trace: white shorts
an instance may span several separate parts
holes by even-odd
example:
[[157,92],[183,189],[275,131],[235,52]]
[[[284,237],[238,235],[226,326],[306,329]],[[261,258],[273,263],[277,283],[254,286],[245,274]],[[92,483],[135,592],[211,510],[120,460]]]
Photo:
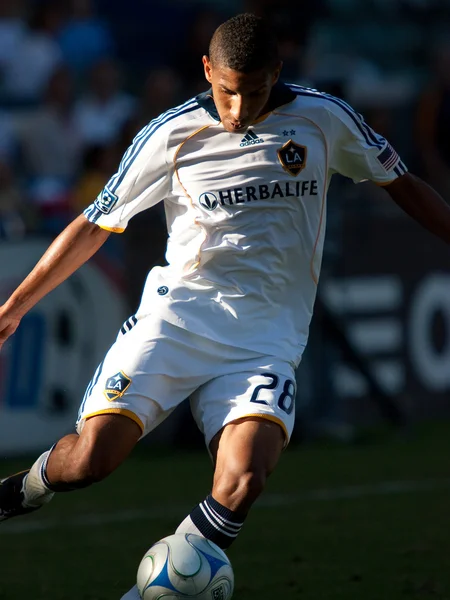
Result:
[[257,416],[279,423],[285,434],[287,444],[293,430],[295,415],[295,377],[292,365],[277,358],[218,343],[197,335],[151,315],[139,319],[132,317],[124,324],[115,342],[96,371],[87,389],[81,405],[77,422],[77,431],[81,432],[85,420],[95,415],[113,413],[126,415],[138,424],[144,436],[160,424],[184,400],[190,397],[193,416],[208,445],[215,434],[229,423],[245,416]]

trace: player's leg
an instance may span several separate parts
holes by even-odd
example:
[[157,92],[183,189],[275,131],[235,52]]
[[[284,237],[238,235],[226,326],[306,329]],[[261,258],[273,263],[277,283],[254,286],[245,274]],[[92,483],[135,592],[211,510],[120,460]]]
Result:
[[[177,533],[195,533],[208,538],[224,550],[235,540],[244,522],[250,507],[262,491],[268,476],[276,465],[282,450],[289,440],[294,422],[295,376],[290,364],[252,353],[211,343],[203,361],[216,360],[215,365],[219,373],[197,389],[191,397],[191,404],[194,417],[198,425],[203,432],[215,466],[214,482],[212,491],[203,502],[196,506],[177,528]],[[120,600],[139,600],[137,586],[133,586]],[[224,374],[229,368],[232,373]]]
[[[279,424],[266,420],[253,417],[248,417],[229,424],[214,437],[209,447],[215,467],[212,493],[190,513],[178,527],[175,533],[194,533],[207,538],[223,549],[227,549],[237,537],[243,525],[250,507],[264,489],[267,478],[275,467],[285,444],[285,432]],[[136,585],[122,596],[120,600],[139,600],[140,597]]]
[[[133,317],[125,323],[115,342],[100,365],[87,389],[81,406],[77,425],[78,435],[74,434],[65,437],[49,451],[41,455],[29,471],[6,478],[0,486],[0,521],[20,515],[40,507],[51,499],[55,491],[67,491],[84,487],[103,478],[118,466],[130,452],[140,437],[153,429],[167,417],[176,405],[190,393],[189,387],[185,392],[182,386],[172,387],[172,375],[177,365],[169,365],[173,370],[168,372],[166,367],[171,350],[170,332],[163,331],[158,321],[147,318],[140,320]],[[160,403],[149,398],[148,394],[154,392]],[[169,399],[166,407],[163,399]]]
[[[49,450],[41,455],[29,470],[3,479],[0,485],[0,521],[35,510],[51,500],[55,491],[67,491],[88,485],[89,480],[99,479],[113,464],[120,464],[142,434],[143,426],[133,411],[119,410],[113,405],[109,406],[104,393],[108,391],[108,374],[111,370],[113,375],[117,362],[122,354],[130,355],[128,348],[130,335],[125,328],[128,320],[121,330],[115,342],[96,371],[87,389],[80,409],[78,425],[78,434],[67,435]],[[113,399],[121,399],[132,380],[121,376],[116,385],[123,387],[110,390]],[[114,437],[110,432],[118,428],[124,443],[117,446],[117,455],[113,449],[112,457],[108,458],[109,444],[114,442]],[[89,419],[99,412],[109,415],[106,419]],[[111,413],[120,413],[131,418],[116,419],[117,415]],[[127,330],[131,331],[136,323],[136,318]],[[141,424],[141,432],[136,423]],[[86,424],[86,432],[81,431]],[[106,464],[101,464],[102,456]]]
[[139,426],[133,420],[122,415],[113,414],[97,415],[86,421],[81,434],[71,434],[63,438],[49,451],[40,456],[29,471],[13,475],[3,480],[0,485],[0,520],[28,513],[39,508],[51,500],[55,492],[72,491],[86,487],[103,479],[118,467],[129,454],[141,436],[142,432]]
[[194,417],[203,432],[215,466],[212,494],[191,511],[177,531],[199,533],[225,549],[235,540],[253,503],[263,490],[268,476],[276,466],[283,448],[288,442],[294,425],[295,383],[294,373],[291,365],[275,359],[267,364],[268,357],[260,357],[243,365],[235,364],[236,369],[249,369],[213,379],[195,393],[191,401]]
[[212,493],[195,508],[179,527],[177,531],[197,533],[209,539],[225,550],[237,537],[252,505],[264,489],[268,477],[274,469],[279,459],[285,444],[285,434],[281,426],[277,423],[256,417],[248,417],[229,424],[213,438],[209,448],[215,465]]
[[232,510],[247,515],[251,507],[264,489],[268,478],[275,468],[283,451],[286,441],[284,430],[279,424],[262,418],[254,417],[245,417],[229,424],[212,439],[210,449],[215,465],[212,494],[217,501]]

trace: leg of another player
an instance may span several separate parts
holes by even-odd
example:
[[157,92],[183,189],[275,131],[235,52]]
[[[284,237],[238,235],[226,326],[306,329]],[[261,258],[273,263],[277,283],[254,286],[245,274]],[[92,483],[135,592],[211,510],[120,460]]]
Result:
[[4,479],[0,486],[0,521],[35,510],[50,500],[55,492],[71,491],[86,487],[105,478],[121,464],[135,446],[141,435],[141,430],[135,422],[126,416],[115,414],[96,415],[87,420],[80,435],[72,434],[65,436],[50,450],[39,457],[30,470]]
[[248,417],[229,424],[214,437],[210,445],[215,467],[212,493],[201,503],[197,506],[179,527],[177,532],[188,532],[197,533],[206,537],[225,550],[236,538],[252,505],[264,489],[268,477],[275,467],[283,450],[285,439],[283,430],[277,423],[256,417]]

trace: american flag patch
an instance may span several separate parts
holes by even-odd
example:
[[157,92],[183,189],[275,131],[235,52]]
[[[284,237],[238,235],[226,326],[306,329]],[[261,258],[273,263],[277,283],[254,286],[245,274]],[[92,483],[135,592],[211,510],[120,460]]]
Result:
[[377,159],[384,168],[384,169],[388,171],[392,169],[399,160],[399,156],[389,143],[388,143],[384,150],[377,156]]

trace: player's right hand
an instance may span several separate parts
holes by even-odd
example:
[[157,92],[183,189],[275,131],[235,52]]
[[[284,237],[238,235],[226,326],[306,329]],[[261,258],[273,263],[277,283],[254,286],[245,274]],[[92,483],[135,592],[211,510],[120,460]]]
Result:
[[0,352],[3,345],[7,340],[16,330],[19,325],[21,318],[14,314],[3,305],[0,309]]

